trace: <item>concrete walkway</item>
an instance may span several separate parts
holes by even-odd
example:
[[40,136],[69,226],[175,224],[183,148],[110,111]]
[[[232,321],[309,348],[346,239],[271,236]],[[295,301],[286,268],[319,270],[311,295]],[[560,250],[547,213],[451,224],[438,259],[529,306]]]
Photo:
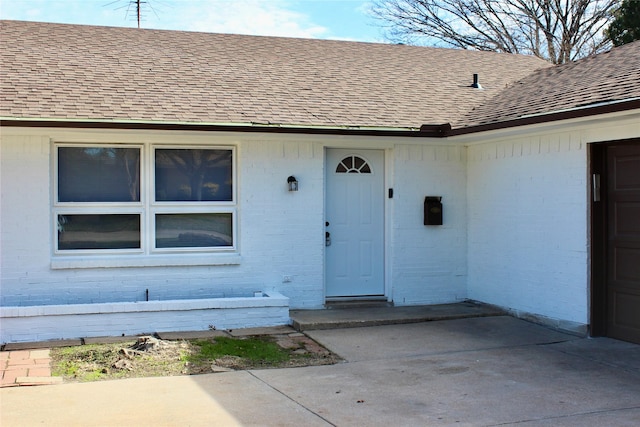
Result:
[[640,426],[640,346],[604,338],[585,339],[561,333],[507,316],[495,316],[395,325],[309,331],[309,335],[345,358],[347,362],[336,365],[287,369],[256,370],[192,376],[135,379],[38,387],[13,387],[0,390],[0,423],[3,427],[40,425],[117,426],[123,425],[162,426],[186,425],[245,426],[495,426],[499,425],[538,426]]

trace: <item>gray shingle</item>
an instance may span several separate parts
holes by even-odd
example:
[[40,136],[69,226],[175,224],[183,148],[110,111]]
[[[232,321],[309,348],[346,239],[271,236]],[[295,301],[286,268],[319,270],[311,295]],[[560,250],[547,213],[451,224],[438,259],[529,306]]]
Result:
[[[269,123],[287,125],[417,128],[424,124],[460,123],[466,113],[495,96],[506,86],[550,64],[533,57],[495,53],[383,44],[133,29],[10,21],[1,21],[0,26],[0,64],[2,75],[0,83],[0,116],[22,118],[96,119],[202,123]],[[473,73],[479,73],[483,90],[470,88]]]
[[640,97],[640,41],[615,48],[608,52],[588,57],[572,63],[541,69],[513,83],[484,104],[477,107],[461,119],[461,124],[468,126],[488,124],[507,121],[538,114],[555,112],[608,102],[626,100]]

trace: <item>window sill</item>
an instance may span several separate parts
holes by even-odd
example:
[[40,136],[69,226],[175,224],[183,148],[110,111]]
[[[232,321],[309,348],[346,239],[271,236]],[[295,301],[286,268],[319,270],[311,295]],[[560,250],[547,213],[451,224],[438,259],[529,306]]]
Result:
[[95,257],[92,256],[56,257],[51,260],[51,269],[58,270],[66,269],[99,268],[154,267],[191,266],[240,265],[242,258],[239,254],[172,254],[170,255],[138,256],[134,255],[124,256],[123,255]]

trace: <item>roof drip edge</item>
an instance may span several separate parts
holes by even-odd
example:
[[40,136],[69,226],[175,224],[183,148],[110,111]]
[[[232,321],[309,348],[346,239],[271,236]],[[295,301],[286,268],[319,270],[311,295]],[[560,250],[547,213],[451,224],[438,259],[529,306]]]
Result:
[[122,129],[149,129],[172,130],[207,131],[257,132],[317,134],[390,136],[406,136],[437,137],[442,135],[441,128],[451,125],[432,125],[419,127],[400,127],[348,126],[320,126],[296,124],[256,123],[210,123],[188,122],[169,122],[134,120],[120,120],[52,118],[36,118],[0,117],[0,126],[27,127],[48,127]]
[[546,123],[579,118],[640,109],[640,97],[635,97],[622,100],[610,101],[587,105],[579,106],[571,108],[535,114],[525,115],[514,119],[502,121],[457,128],[453,129],[444,136],[452,136],[470,134],[483,132]]
[[343,126],[328,126],[240,123],[210,123],[176,122],[130,121],[78,119],[32,118],[0,117],[0,126],[27,127],[43,127],[95,129],[172,130],[231,132],[310,134],[325,135],[391,136],[406,137],[421,137],[442,138],[545,123],[637,109],[640,109],[640,96],[628,99],[604,102],[549,112],[522,116],[515,119],[452,129],[451,123],[437,124],[425,124],[417,128],[398,128]]

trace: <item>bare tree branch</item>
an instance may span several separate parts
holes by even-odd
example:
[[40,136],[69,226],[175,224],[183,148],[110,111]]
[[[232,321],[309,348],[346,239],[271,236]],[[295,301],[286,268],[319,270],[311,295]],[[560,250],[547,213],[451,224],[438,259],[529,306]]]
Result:
[[372,12],[389,30],[388,38],[392,41],[407,43],[440,44],[464,49],[487,50],[511,53],[531,54],[558,64],[574,60],[610,48],[610,42],[602,32],[611,20],[611,14],[621,0],[374,0]]

